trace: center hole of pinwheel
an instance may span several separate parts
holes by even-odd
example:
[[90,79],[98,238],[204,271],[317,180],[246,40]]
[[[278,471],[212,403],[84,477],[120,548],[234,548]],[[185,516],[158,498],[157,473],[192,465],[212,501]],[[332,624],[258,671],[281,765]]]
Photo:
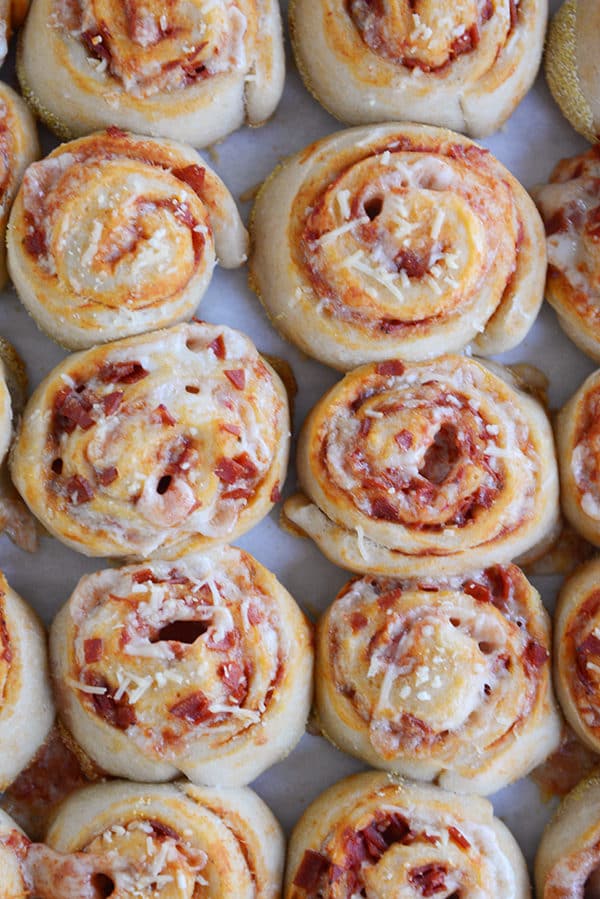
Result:
[[156,635],[150,642],[155,643],[165,641],[171,641],[186,644],[192,644],[209,629],[209,623],[204,621],[184,620],[178,620],[169,623],[160,629]]
[[368,218],[372,221],[379,216],[383,208],[383,198],[380,196],[374,196],[364,202],[364,211]]
[[91,884],[95,891],[96,896],[100,899],[111,896],[115,890],[115,884],[111,877],[102,873],[98,873],[92,876]]
[[163,475],[159,480],[157,484],[156,491],[159,495],[164,495],[167,491],[171,483],[172,479],[171,475]]
[[596,868],[591,873],[585,882],[583,894],[583,899],[600,899],[600,868]]
[[450,424],[445,424],[439,429],[425,455],[423,463],[419,470],[422,477],[434,484],[441,484],[448,476],[459,457],[459,451],[456,428]]

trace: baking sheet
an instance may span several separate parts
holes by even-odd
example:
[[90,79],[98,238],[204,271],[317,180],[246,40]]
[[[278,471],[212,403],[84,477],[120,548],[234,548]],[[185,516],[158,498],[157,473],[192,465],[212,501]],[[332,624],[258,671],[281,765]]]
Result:
[[[224,180],[238,201],[260,183],[283,157],[342,127],[305,90],[293,63],[286,34],[287,74],[284,96],[275,117],[260,129],[244,128],[204,155]],[[298,383],[294,435],[311,406],[341,376],[307,357],[276,334],[247,284],[247,268],[229,272],[218,268],[198,311],[200,318],[242,329],[253,339],[261,351],[284,357],[291,365]],[[563,119],[540,74],[533,89],[501,131],[483,143],[528,187],[545,180],[558,159],[584,150],[588,146]],[[279,505],[268,518],[237,542],[274,572],[312,619],[331,602],[350,575],[328,563],[311,541],[295,538],[278,528]],[[288,832],[308,804],[331,783],[364,767],[317,736],[306,734],[295,751],[253,783]],[[0,537],[0,564],[12,586],[38,611],[47,624],[68,598],[81,575],[104,567],[101,559],[86,559],[49,537],[43,538],[38,553],[32,556],[16,548],[5,535]],[[545,305],[528,338],[515,350],[496,358],[506,362],[529,362],[549,375],[551,407],[558,409],[595,367],[560,330],[553,311]],[[0,297],[0,332],[13,342],[26,361],[32,389],[67,353],[38,331],[11,287]],[[514,834],[531,864],[540,836],[554,803],[542,803],[537,787],[527,778],[491,797],[497,812]],[[538,577],[533,580],[551,611],[560,578]],[[13,57],[8,59],[1,74],[3,79],[16,86]],[[296,477],[292,461],[284,489],[284,497],[295,491]],[[41,128],[42,150],[47,153],[58,142]],[[251,203],[239,202],[246,222]],[[559,0],[552,0],[551,11],[558,9]]]

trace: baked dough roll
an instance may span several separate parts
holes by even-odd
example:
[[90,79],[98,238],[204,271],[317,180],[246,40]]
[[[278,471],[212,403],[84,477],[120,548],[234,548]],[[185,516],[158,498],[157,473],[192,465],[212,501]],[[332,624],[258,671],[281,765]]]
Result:
[[303,735],[312,697],[312,630],[292,598],[275,577],[248,554],[234,547],[222,547],[203,555],[191,555],[175,564],[162,562],[106,570],[83,577],[52,626],[51,652],[59,715],[80,746],[105,772],[135,780],[166,781],[182,773],[196,783],[236,786],[251,782],[270,765],[286,756]]
[[600,370],[591,374],[561,410],[557,417],[555,430],[561,483],[561,497],[564,514],[576,530],[596,546],[600,546],[600,473],[598,467],[600,452],[598,411],[600,407]]
[[296,60],[308,89],[336,117],[353,124],[400,119],[445,126],[483,138],[502,126],[532,85],[540,65],[547,18],[547,0],[498,0],[479,2],[472,0],[396,0],[375,4],[365,0],[354,0],[344,5],[328,0],[294,0],[290,7],[290,27]]
[[306,353],[343,371],[365,362],[397,357],[418,360],[461,349],[472,340],[483,354],[499,353],[520,343],[532,325],[543,299],[546,268],[543,226],[535,206],[523,187],[490,153],[459,134],[425,126],[395,124],[345,130],[309,146],[279,166],[260,190],[253,212],[250,281],[276,327]]
[[474,796],[460,796],[430,785],[415,784],[380,773],[369,772],[346,778],[324,792],[306,811],[293,832],[289,846],[284,899],[349,899],[353,896],[376,896],[382,899],[421,899],[425,896],[498,897],[505,899],[527,899],[530,895],[526,865],[516,841],[503,823],[493,815],[493,808],[487,800]]
[[546,297],[557,312],[560,325],[577,346],[596,361],[600,363],[600,324],[598,320],[598,308],[600,302],[600,191],[598,186],[600,177],[600,149],[594,148],[580,155],[561,160],[550,175],[550,183],[536,188],[534,195],[545,224],[548,262]]
[[154,554],[167,559],[234,539],[260,521],[277,501],[286,470],[289,440],[289,411],[283,383],[245,335],[227,327],[195,322],[99,346],[68,357],[49,374],[30,398],[11,456],[14,483],[30,508],[50,532],[67,545],[87,555],[144,558]]
[[540,899],[595,899],[600,888],[600,780],[596,775],[582,781],[564,799],[545,830],[536,855],[535,870],[536,896]]
[[[225,899],[277,899],[280,895],[285,843],[279,825],[266,805],[249,789],[200,788],[182,783],[167,785],[136,784],[116,781],[86,788],[73,795],[63,804],[47,836],[49,847],[61,853],[76,853],[81,882],[85,884],[85,872],[95,872],[97,892],[89,894],[90,899],[110,895],[126,898],[141,897],[152,899]],[[72,892],[64,897],[83,896],[81,892]]]
[[3,899],[27,899],[31,896],[30,885],[23,863],[30,845],[30,841],[16,823],[4,812],[0,809],[0,881]]
[[15,29],[22,24],[27,12],[29,5],[29,0],[0,0],[0,66],[2,65],[8,52],[8,43]]
[[27,166],[40,156],[40,152],[36,129],[32,114],[22,99],[7,85],[0,81],[0,290],[6,285],[7,277],[5,236],[10,209]]
[[561,589],[554,621],[555,682],[558,695],[565,716],[581,741],[595,752],[600,754],[600,637],[600,589],[600,559],[596,558],[580,566],[564,583]]
[[28,167],[11,214],[8,232],[8,263],[11,277],[23,304],[44,331],[70,349],[86,348],[98,343],[171,325],[191,317],[209,284],[217,258],[227,268],[239,266],[246,259],[247,235],[234,201],[222,181],[193,149],[165,140],[154,140],[112,129],[57,147],[49,157]]
[[173,0],[167,4],[158,0],[133,0],[125,5],[117,0],[34,0],[24,30],[16,66],[23,94],[42,120],[65,140],[113,125],[146,134],[171,138],[199,147],[214,143],[246,123],[259,126],[274,113],[283,89],[285,63],[279,6],[276,0],[217,0],[208,4],[198,0]]
[[43,626],[33,611],[8,584],[4,575],[0,572],[0,790],[5,789],[33,757],[46,738],[54,720],[54,709],[50,687],[47,659],[46,636]]
[[11,343],[0,335],[0,532],[5,531],[12,541],[22,549],[32,552],[36,550],[38,544],[35,520],[17,493],[9,477],[7,461],[7,454],[26,400],[28,387],[28,379],[23,361]]
[[600,75],[600,9],[594,0],[567,0],[552,19],[548,34],[545,59],[545,71],[549,87],[562,112],[576,130],[593,142],[597,141],[600,133],[600,93],[598,86]]
[[321,730],[339,747],[374,766],[419,779],[431,780],[443,787],[461,792],[493,793],[530,772],[560,745],[561,722],[553,697],[551,681],[549,619],[539,595],[516,566],[495,567],[453,580],[430,579],[420,582],[365,577],[348,582],[320,621],[317,637],[316,700]]
[[303,426],[298,448],[298,472],[302,492],[284,503],[284,516],[299,530],[312,538],[330,561],[356,572],[407,577],[440,576],[462,573],[540,553],[558,534],[558,482],[551,427],[541,405],[518,389],[509,371],[496,364],[492,369],[469,357],[447,355],[428,363],[403,364],[399,359],[360,367],[336,384],[314,407]]

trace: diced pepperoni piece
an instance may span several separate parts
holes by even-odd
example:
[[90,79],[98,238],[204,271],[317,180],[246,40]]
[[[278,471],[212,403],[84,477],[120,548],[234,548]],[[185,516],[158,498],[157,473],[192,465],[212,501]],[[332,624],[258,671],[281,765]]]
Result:
[[85,477],[78,475],[71,476],[66,484],[66,489],[69,501],[74,505],[79,505],[91,501],[94,496],[94,491],[92,486]]
[[167,409],[165,405],[161,403],[151,414],[151,421],[155,423],[160,423],[170,427],[176,424],[176,420]]
[[101,658],[103,646],[103,640],[100,638],[91,638],[84,641],[84,656],[86,664],[90,664],[96,662]]
[[352,629],[355,633],[363,629],[367,626],[368,622],[367,617],[363,613],[359,612],[353,612],[350,618],[350,625]]
[[413,868],[408,874],[408,880],[415,888],[419,890],[424,897],[430,897],[446,889],[447,866],[437,863],[430,864]]
[[271,502],[276,503],[280,501],[282,497],[281,491],[279,487],[279,483],[277,481],[272,488],[270,496]]
[[222,360],[225,359],[226,353],[225,344],[224,339],[222,334],[219,334],[209,345],[209,349],[211,349],[217,358]]
[[96,472],[96,475],[99,483],[103,486],[108,486],[115,481],[118,477],[118,469],[114,466],[110,466],[106,468]]
[[473,581],[467,581],[462,588],[464,593],[474,598],[476,601],[484,603],[492,603],[492,593],[490,589],[484,585]]
[[132,384],[146,377],[150,373],[144,369],[140,362],[134,361],[124,361],[122,362],[106,362],[100,369],[98,376],[101,381],[105,383],[117,383]]
[[220,459],[215,469],[215,473],[223,483],[232,484],[239,480],[246,480],[253,479],[258,473],[258,469],[246,452],[245,452],[233,458],[225,458]]
[[321,881],[329,871],[331,864],[328,858],[320,853],[310,849],[305,851],[302,860],[294,878],[293,884],[309,893],[316,891]]
[[113,414],[119,406],[123,397],[123,391],[112,391],[112,392],[102,397],[101,401],[103,408],[104,414],[108,416]]
[[527,645],[524,652],[524,664],[528,673],[534,673],[546,663],[549,658],[549,654],[546,648],[541,644],[534,640],[530,640]]
[[383,376],[401,376],[405,370],[405,365],[399,360],[388,360],[377,365],[376,369],[377,373]]
[[225,370],[224,374],[237,390],[244,390],[246,383],[246,374],[244,369],[237,369],[233,370]]
[[198,196],[202,196],[204,186],[206,169],[196,164],[191,164],[181,168],[173,169],[172,173],[175,177],[189,185]]
[[451,825],[448,828],[449,839],[462,849],[467,849],[471,847],[471,843],[469,841],[462,833],[462,832],[455,827]]
[[208,699],[202,691],[197,691],[192,693],[169,708],[169,713],[175,717],[192,724],[197,724],[207,720],[213,715],[209,708],[210,704]]

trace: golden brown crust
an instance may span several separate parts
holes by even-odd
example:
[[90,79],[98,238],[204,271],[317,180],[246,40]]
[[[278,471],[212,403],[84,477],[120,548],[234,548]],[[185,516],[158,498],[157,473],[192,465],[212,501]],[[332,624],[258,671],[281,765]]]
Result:
[[396,356],[413,361],[460,349],[472,340],[486,355],[515,347],[531,327],[542,300],[546,260],[538,248],[544,236],[540,218],[524,189],[491,154],[463,136],[441,129],[412,125],[382,125],[343,131],[315,143],[283,163],[269,177],[259,192],[251,217],[250,283],[261,299],[275,327],[307,353],[339,369],[348,370],[361,363]]
[[11,459],[12,473],[21,495],[47,528],[62,541],[88,555],[174,558],[186,552],[228,542],[260,520],[277,500],[285,475],[289,442],[289,419],[286,392],[275,372],[261,358],[250,340],[233,329],[196,322],[97,347],[67,358],[43,382],[29,401]]
[[375,766],[420,779],[431,780],[446,788],[464,792],[492,793],[527,773],[557,747],[560,733],[560,720],[552,693],[550,657],[550,626],[539,596],[516,566],[496,567],[453,579],[426,578],[421,582],[365,577],[348,582],[319,623],[317,639],[316,699],[322,729],[337,745]]
[[531,86],[539,66],[546,23],[547,2],[496,3],[428,2],[375,4],[354,0],[342,9],[329,0],[295,0],[290,5],[290,29],[296,61],[309,92],[336,117],[353,124],[397,120],[411,120],[449,127],[481,137],[499,128]]
[[381,773],[369,772],[342,780],[324,792],[306,811],[294,829],[289,846],[284,899],[347,899],[362,892],[390,899],[399,895],[417,899],[444,890],[446,895],[478,893],[513,899],[527,899],[530,895],[526,866],[514,838],[500,821],[494,818],[491,805],[480,797],[456,795],[429,785],[418,785]]
[[500,366],[486,367],[470,357],[446,356],[429,363],[405,364],[397,360],[363,366],[345,377],[326,394],[308,416],[299,441],[298,470],[303,493],[288,500],[283,508],[288,519],[311,536],[330,559],[353,571],[411,577],[457,574],[520,557],[554,541],[558,524],[558,483],[550,424],[538,403],[513,388],[509,373]]
[[191,317],[209,284],[217,257],[225,267],[238,267],[246,258],[247,236],[233,199],[221,180],[195,151],[173,142],[137,136],[114,128],[57,147],[47,158],[28,167],[12,210],[8,232],[8,266],[20,299],[40,327],[66,347],[76,349],[173,324]]

